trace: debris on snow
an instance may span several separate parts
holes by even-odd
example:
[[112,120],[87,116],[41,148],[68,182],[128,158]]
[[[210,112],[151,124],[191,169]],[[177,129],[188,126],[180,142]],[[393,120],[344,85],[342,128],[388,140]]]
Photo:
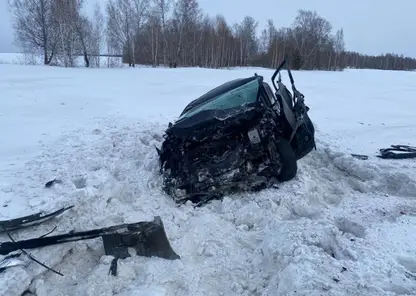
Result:
[[[75,206],[70,206],[68,207],[64,207],[60,209],[50,213],[45,212],[41,212],[34,214],[29,215],[22,217],[6,220],[0,221],[0,233],[14,231],[32,226],[38,225],[56,217],[65,212],[73,208]],[[1,250],[1,244],[0,247]]]
[[[23,249],[33,249],[71,242],[93,239],[98,237],[102,237],[105,254],[113,256],[117,259],[124,259],[131,256],[129,249],[134,249],[135,255],[151,257],[154,256],[172,260],[181,258],[173,251],[167,238],[163,224],[160,217],[156,217],[150,222],[142,222],[118,225],[104,228],[80,232],[70,231],[69,233],[52,236],[43,236],[38,238],[16,241],[12,239],[12,242],[4,242],[0,244],[0,255],[6,255],[16,251],[21,250],[31,259],[60,275],[62,274],[51,269],[34,259],[30,254],[26,253]],[[15,256],[3,259],[7,262],[1,267],[4,268],[20,265]],[[116,260],[111,264],[117,264]],[[117,267],[112,266],[113,271]]]

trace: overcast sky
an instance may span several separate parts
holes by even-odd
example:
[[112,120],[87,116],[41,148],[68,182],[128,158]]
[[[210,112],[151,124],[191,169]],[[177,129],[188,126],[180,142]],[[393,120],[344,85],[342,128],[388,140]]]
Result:
[[[369,54],[380,54],[388,52],[393,52],[416,58],[416,26],[414,20],[414,15],[416,11],[416,0],[398,0],[394,1],[388,0],[199,0],[201,8],[210,15],[223,14],[230,23],[241,21],[245,15],[250,15],[258,21],[261,29],[269,18],[273,19],[277,27],[290,26],[298,9],[316,10],[318,14],[330,21],[333,25],[334,31],[339,28],[344,28],[344,35],[347,49]],[[13,35],[11,27],[11,17],[7,5],[7,0],[0,0],[0,52],[8,52],[17,50],[13,45]],[[96,0],[87,0],[89,8]],[[98,2],[106,3],[102,0]]]

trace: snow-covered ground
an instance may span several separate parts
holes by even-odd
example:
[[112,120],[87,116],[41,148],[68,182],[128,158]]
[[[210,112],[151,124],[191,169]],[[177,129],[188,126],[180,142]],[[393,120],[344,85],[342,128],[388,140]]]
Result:
[[[258,73],[269,79],[273,71],[258,69],[236,69],[232,70],[127,68],[111,69],[67,69],[50,67],[14,65],[9,63],[0,66],[0,220],[71,205],[76,206],[58,218],[43,225],[13,234],[15,239],[39,237],[57,226],[54,234],[71,230],[84,230],[128,222],[151,220],[157,215],[161,216],[171,245],[182,259],[173,261],[135,256],[119,262],[119,276],[107,275],[111,259],[106,257],[100,239],[71,243],[30,251],[36,258],[64,274],[60,277],[31,261],[24,267],[13,267],[0,274],[0,295],[15,296],[29,290],[27,295],[48,296],[64,296],[225,295],[338,295],[416,295],[416,160],[383,160],[375,157],[379,149],[395,144],[416,144],[416,73],[380,71],[294,72],[298,88],[305,94],[312,118],[317,128],[317,149],[299,162],[299,176],[276,189],[263,191],[259,194],[243,194],[232,196],[197,209],[189,205],[178,207],[162,192],[155,147],[161,144],[163,131],[189,101],[226,80]],[[62,183],[47,189],[43,184],[54,178],[62,179]],[[349,153],[368,154],[369,160],[354,159]],[[0,241],[9,241],[4,234]]]

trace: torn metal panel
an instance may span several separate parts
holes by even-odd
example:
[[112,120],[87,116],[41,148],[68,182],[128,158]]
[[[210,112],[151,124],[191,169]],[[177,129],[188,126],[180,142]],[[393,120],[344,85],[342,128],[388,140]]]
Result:
[[171,246],[166,235],[163,224],[160,217],[155,217],[153,221],[148,222],[146,221],[129,224],[124,224],[98,229],[79,232],[72,231],[68,233],[59,235],[43,237],[13,242],[4,242],[0,244],[0,255],[6,255],[12,252],[23,249],[33,249],[70,242],[92,239],[101,237],[103,238],[105,253],[116,257],[125,258],[130,256],[127,250],[129,248],[134,248],[139,256],[145,256],[149,257],[154,256],[172,260],[181,258],[174,251]]

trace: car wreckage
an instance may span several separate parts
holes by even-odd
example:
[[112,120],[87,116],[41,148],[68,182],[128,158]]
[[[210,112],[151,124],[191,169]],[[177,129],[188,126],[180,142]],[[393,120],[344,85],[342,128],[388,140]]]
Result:
[[[188,104],[174,124],[170,123],[165,133],[161,149],[157,148],[163,182],[163,190],[178,203],[183,203],[189,200],[194,203],[199,204],[239,191],[257,191],[294,178],[297,173],[297,161],[311,152],[315,147],[315,129],[308,115],[309,107],[305,105],[303,94],[297,90],[291,71],[284,59],[271,78],[275,92],[262,76],[255,74],[250,77],[232,80],[216,87]],[[285,65],[291,84],[293,95],[282,81],[281,71]]]
[[130,250],[133,250],[139,256],[163,258],[169,260],[173,260],[180,259],[180,256],[175,252],[171,246],[165,231],[163,223],[159,216],[154,217],[153,221],[142,221],[89,230],[85,231],[71,231],[67,233],[51,236],[56,227],[50,232],[40,237],[17,241],[14,240],[10,233],[12,231],[18,231],[27,228],[45,223],[75,207],[70,205],[50,213],[42,212],[8,220],[0,221],[0,234],[6,233],[11,241],[7,242],[0,242],[0,274],[11,268],[19,266],[26,266],[27,264],[22,257],[26,257],[57,274],[63,276],[63,274],[51,268],[39,261],[31,254],[26,251],[26,249],[33,249],[79,241],[101,238],[103,245],[105,254],[113,257],[110,267],[109,273],[115,276],[117,275],[117,263],[119,259],[124,259],[131,256]]

